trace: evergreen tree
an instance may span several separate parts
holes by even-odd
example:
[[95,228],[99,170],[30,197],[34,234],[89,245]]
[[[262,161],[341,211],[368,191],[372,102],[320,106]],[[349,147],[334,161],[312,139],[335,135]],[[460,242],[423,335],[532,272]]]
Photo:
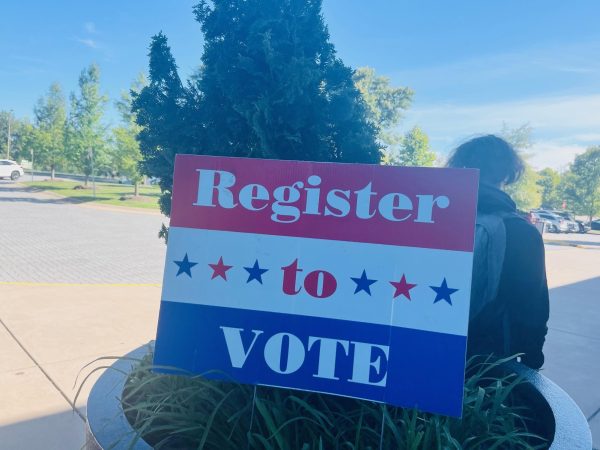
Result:
[[64,137],[66,116],[66,110],[65,99],[61,87],[58,83],[53,83],[50,87],[48,93],[45,97],[41,97],[34,108],[35,126],[35,153],[34,158],[38,167],[45,167],[50,169],[51,173],[51,180],[55,179],[55,170],[59,167],[63,165],[65,161]]
[[150,84],[135,98],[133,108],[143,129],[140,136],[144,172],[150,175],[160,177],[164,194],[161,206],[164,213],[169,213],[172,165],[175,152],[252,157],[325,161],[379,163],[380,149],[376,139],[376,128],[366,120],[366,105],[352,81],[352,72],[336,55],[321,14],[321,0],[217,0],[200,2],[194,10],[205,37],[201,71],[184,88],[177,74],[177,68],[163,34],[154,37],[150,49]]
[[[140,169],[143,174],[159,178],[160,187],[163,194],[159,200],[161,211],[167,216],[170,211],[170,203],[175,153],[192,153],[195,148],[185,146],[183,139],[183,132],[192,134],[203,126],[200,122],[190,123],[183,120],[183,106],[186,101],[186,93],[177,71],[177,66],[169,48],[166,36],[162,32],[152,38],[150,46],[149,59],[149,84],[138,92],[132,91],[132,112],[139,127],[138,139],[142,158],[140,165]],[[193,108],[195,104],[191,103],[189,109]]]
[[96,172],[101,171],[107,173],[111,171],[109,163],[106,133],[106,129],[102,122],[104,110],[108,98],[100,93],[100,71],[97,65],[93,64],[81,71],[79,79],[79,95],[71,94],[71,108],[66,130],[66,144],[69,160],[75,170],[83,172],[86,177],[85,182],[87,186],[89,176],[92,174],[92,166]]

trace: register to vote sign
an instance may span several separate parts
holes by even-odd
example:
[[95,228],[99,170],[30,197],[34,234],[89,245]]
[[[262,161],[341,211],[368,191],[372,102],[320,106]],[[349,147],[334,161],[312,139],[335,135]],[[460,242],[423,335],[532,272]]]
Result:
[[230,378],[242,383],[287,387],[373,400],[453,416],[461,415],[477,191],[477,171],[462,169],[436,169],[178,155],[175,163],[172,211],[154,363],[213,377]]

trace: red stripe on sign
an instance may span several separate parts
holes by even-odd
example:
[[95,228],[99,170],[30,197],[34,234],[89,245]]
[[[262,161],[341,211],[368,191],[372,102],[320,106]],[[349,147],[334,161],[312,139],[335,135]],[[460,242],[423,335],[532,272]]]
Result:
[[189,155],[177,155],[175,165],[171,225],[181,227],[324,239],[464,251],[472,251],[477,197],[478,171],[470,169],[413,168],[357,164],[324,163]]

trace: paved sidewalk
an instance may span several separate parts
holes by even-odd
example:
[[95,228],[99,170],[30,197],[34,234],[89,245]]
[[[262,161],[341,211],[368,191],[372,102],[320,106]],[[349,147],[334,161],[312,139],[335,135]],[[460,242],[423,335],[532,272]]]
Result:
[[[595,448],[600,448],[600,235],[551,235],[546,237],[546,263],[550,294],[550,312],[549,331],[544,350],[546,361],[542,372],[565,390],[577,403],[590,423]],[[575,247],[556,244],[577,241],[582,244]]]
[[[95,373],[84,386],[77,403],[77,412],[73,412],[76,391],[74,384],[81,369],[96,358],[104,356],[119,356],[154,338],[160,298],[160,287],[166,247],[156,236],[160,226],[166,219],[154,213],[114,208],[99,208],[69,203],[50,195],[30,192],[17,184],[0,181],[0,225],[4,238],[0,272],[0,450],[78,450],[84,445],[85,404],[89,390],[100,372]],[[82,376],[106,362],[100,362],[84,370]]]
[[[160,287],[133,287],[92,285],[72,286],[50,285],[30,286],[0,285],[1,292],[0,305],[0,391],[2,406],[0,410],[0,449],[55,449],[59,450],[78,449],[83,445],[83,419],[85,415],[85,404],[89,390],[100,372],[95,373],[85,385],[77,401],[78,415],[72,411],[76,391],[75,380],[83,367],[98,357],[124,355],[134,348],[154,338],[160,297]],[[103,361],[81,371],[80,379],[96,367],[107,363]]]
[[[83,424],[87,394],[98,373],[89,380],[77,402],[77,414],[72,411],[75,393],[74,381],[83,366],[98,357],[110,355],[119,356],[155,337],[160,295],[160,286],[166,246],[156,237],[163,218],[154,214],[76,205],[42,194],[31,193],[15,184],[0,181],[0,227],[3,231],[5,253],[0,261],[0,450],[78,450],[84,443]],[[551,301],[550,329],[545,349],[546,361],[543,373],[555,381],[575,399],[590,422],[596,447],[600,446],[600,308],[600,236],[580,235],[548,235],[546,249]],[[564,245],[566,240],[583,241],[585,246]]]

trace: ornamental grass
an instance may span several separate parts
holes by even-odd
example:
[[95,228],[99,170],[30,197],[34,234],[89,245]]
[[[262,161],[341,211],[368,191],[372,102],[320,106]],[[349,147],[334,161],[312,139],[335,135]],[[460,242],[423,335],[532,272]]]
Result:
[[123,411],[135,430],[135,435],[120,437],[132,447],[142,438],[156,449],[204,449],[233,450],[253,449],[286,450],[337,449],[342,450],[397,449],[402,450],[441,449],[543,449],[548,447],[548,441],[531,430],[541,429],[535,420],[535,412],[526,405],[518,387],[524,383],[521,377],[501,369],[507,359],[495,361],[488,358],[471,358],[467,365],[462,419],[453,418],[361,400],[325,394],[273,387],[244,385],[231,382],[210,380],[200,376],[185,376],[154,373],[151,354],[137,362],[126,383],[122,398]]

